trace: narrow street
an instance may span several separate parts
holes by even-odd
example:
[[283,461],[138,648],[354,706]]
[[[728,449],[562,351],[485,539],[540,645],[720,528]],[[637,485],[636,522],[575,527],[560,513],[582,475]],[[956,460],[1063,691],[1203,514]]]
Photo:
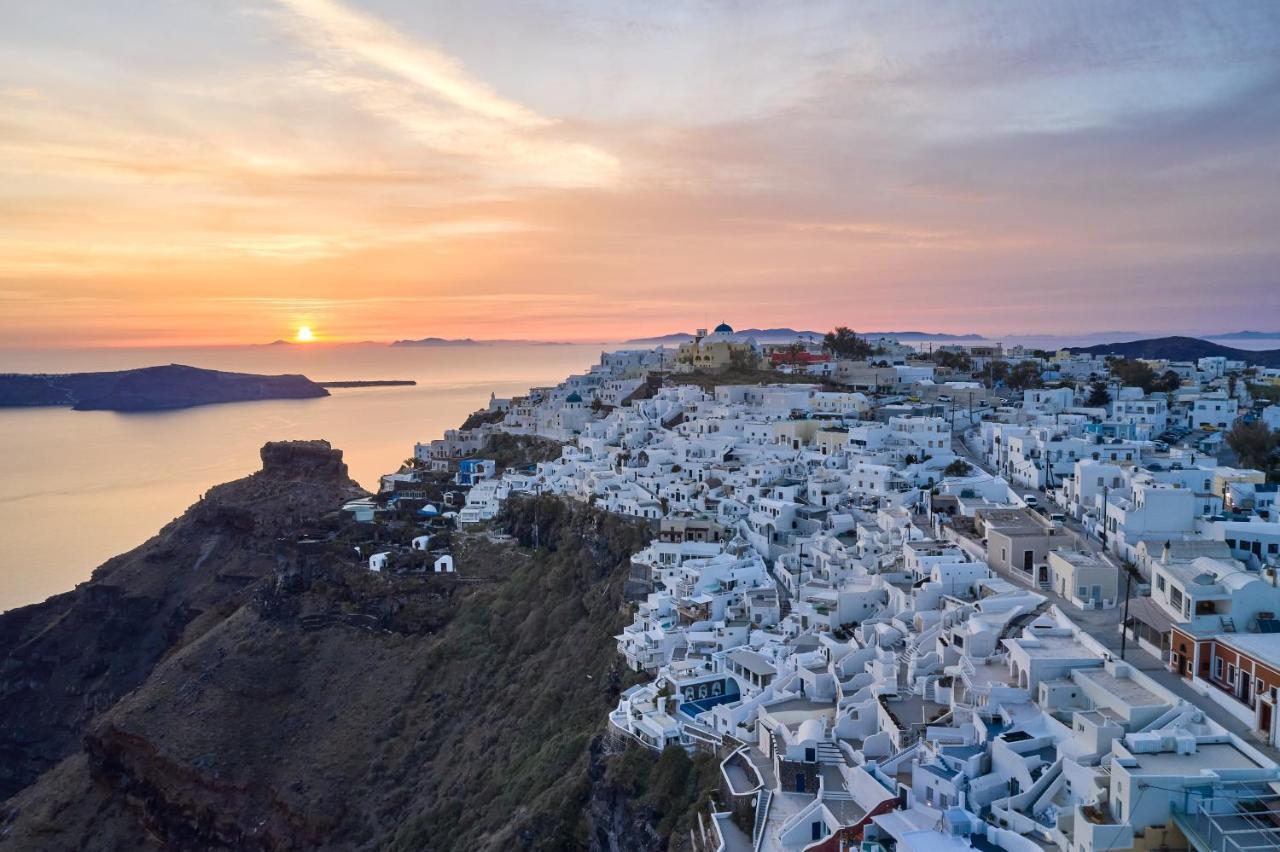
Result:
[[[1085,628],[1090,635],[1110,651],[1138,669],[1177,696],[1198,707],[1211,719],[1248,742],[1274,761],[1280,764],[1280,751],[1263,743],[1252,729],[1214,701],[1194,689],[1187,681],[1170,671],[1161,660],[1146,651],[1135,641],[1129,641],[1122,658],[1121,652],[1122,638],[1120,628],[1123,615],[1123,602],[1115,608],[1100,610],[1081,610],[1053,591],[1037,588],[1036,592],[1046,597],[1074,622]],[[1102,550],[1101,544],[1089,536],[1077,522],[1072,520],[1067,523],[1074,540],[1083,545],[1081,549],[1110,559]],[[996,475],[962,438],[953,438],[955,452],[973,465],[990,474]],[[1026,586],[1025,580],[992,566],[992,572],[1016,584]]]

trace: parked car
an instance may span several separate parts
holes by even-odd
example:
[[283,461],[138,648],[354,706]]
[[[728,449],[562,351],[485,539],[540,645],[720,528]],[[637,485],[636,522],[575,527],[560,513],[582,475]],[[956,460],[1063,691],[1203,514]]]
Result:
[[1039,501],[1035,495],[1027,494],[1023,498],[1026,505],[1033,508],[1037,506]]

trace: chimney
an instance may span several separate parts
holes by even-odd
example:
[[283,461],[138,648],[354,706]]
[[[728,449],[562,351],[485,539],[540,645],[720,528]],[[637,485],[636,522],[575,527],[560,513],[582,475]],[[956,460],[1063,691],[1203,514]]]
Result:
[[1171,542],[1166,541],[1163,548],[1161,563],[1165,565],[1169,564],[1171,556]]

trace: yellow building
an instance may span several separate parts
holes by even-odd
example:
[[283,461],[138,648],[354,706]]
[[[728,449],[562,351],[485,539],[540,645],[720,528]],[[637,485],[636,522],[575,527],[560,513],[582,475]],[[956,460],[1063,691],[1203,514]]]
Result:
[[699,329],[693,340],[680,345],[675,358],[675,371],[680,372],[720,372],[735,366],[756,367],[759,360],[759,348],[754,339],[739,341],[733,338],[734,331],[728,324],[722,323],[708,336],[706,329]]
[[1243,468],[1218,467],[1214,471],[1212,487],[1215,495],[1224,496],[1228,486],[1233,483],[1244,483],[1265,484],[1266,476],[1264,472],[1253,469]]

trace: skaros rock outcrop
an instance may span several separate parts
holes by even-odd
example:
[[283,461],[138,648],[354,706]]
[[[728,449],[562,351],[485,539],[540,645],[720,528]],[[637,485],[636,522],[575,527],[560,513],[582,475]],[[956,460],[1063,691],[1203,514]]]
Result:
[[41,603],[0,614],[0,800],[14,794],[62,759],[78,750],[89,722],[146,679],[159,660],[234,610],[246,589],[277,567],[277,538],[306,531],[322,514],[333,511],[344,499],[363,493],[347,476],[341,453],[322,441],[270,443],[262,449],[263,469],[247,478],[212,488],[201,500],[145,544],[102,565],[85,584]]

